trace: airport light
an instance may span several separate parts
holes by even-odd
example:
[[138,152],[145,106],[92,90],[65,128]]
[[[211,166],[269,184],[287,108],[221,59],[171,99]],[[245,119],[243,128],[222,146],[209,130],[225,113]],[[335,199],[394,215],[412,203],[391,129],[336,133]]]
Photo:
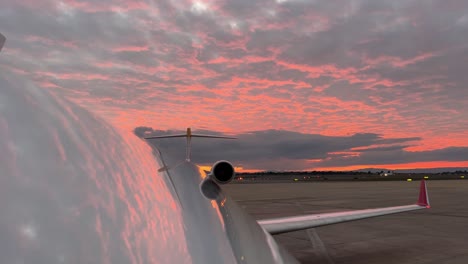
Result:
[[429,179],[429,176],[424,176],[424,179]]
[[413,179],[409,178],[408,177],[407,182],[412,182],[412,180]]
[[460,176],[461,179],[464,179],[466,177],[464,176]]

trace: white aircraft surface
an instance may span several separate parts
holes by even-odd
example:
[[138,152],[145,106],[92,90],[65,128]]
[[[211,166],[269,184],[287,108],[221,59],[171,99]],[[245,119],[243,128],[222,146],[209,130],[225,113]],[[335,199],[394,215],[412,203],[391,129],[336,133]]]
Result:
[[429,203],[425,181],[421,182],[419,199],[416,204],[392,207],[289,217],[256,221],[237,205],[223,190],[222,186],[234,178],[234,168],[230,163],[222,160],[215,163],[208,174],[190,160],[190,139],[197,137],[223,137],[193,134],[189,128],[186,134],[171,136],[187,138],[186,158],[167,155],[164,149],[151,148],[144,140],[135,136],[133,132],[118,130],[81,108],[40,88],[18,75],[0,71],[0,263],[32,263],[36,264],[73,263],[289,263],[298,263],[286,250],[277,243],[272,235],[281,233],[384,215],[429,208]]

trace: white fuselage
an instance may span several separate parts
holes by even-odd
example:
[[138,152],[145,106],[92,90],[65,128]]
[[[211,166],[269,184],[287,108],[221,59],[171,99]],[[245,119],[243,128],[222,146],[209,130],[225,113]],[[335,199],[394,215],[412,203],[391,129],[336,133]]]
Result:
[[[203,171],[182,157],[174,158],[152,149],[143,139],[137,138],[133,132],[114,128],[80,108],[65,100],[55,97],[24,79],[0,72],[0,95],[1,101],[0,124],[0,253],[2,263],[33,263],[37,264],[70,263],[243,263],[297,263],[255,220],[248,215],[215,183],[207,179]],[[178,163],[175,167],[165,170],[159,168]]]

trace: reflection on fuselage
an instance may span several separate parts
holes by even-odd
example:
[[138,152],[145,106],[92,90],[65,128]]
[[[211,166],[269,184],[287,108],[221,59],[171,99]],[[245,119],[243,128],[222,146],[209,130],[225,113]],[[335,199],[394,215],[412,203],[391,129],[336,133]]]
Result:
[[200,168],[177,155],[170,143],[159,148],[151,147],[131,131],[112,127],[84,110],[12,74],[0,73],[0,255],[2,263],[248,263],[268,263],[289,261],[295,263],[253,219],[247,215],[226,195],[218,185],[210,180]]
[[158,165],[149,146],[130,132],[117,131],[85,111],[60,98],[55,98],[50,94],[21,79],[5,73],[0,73],[0,251],[1,263],[192,263],[186,242],[186,225],[182,217],[182,209],[158,169]]

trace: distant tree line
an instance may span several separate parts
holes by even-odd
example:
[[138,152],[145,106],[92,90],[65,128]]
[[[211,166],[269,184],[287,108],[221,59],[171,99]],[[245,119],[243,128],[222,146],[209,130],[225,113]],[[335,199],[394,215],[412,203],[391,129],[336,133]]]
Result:
[[[240,172],[235,174],[242,176],[252,176],[275,175],[279,175],[283,176],[294,175],[357,175],[376,174],[380,174],[385,172],[383,171],[378,171],[376,172],[368,171],[314,171],[263,171],[259,172]],[[468,174],[468,170],[456,170],[458,171],[449,172],[427,173],[416,172],[414,173],[403,173],[405,174],[433,174],[437,175],[450,174]],[[394,173],[402,173],[397,171]]]

